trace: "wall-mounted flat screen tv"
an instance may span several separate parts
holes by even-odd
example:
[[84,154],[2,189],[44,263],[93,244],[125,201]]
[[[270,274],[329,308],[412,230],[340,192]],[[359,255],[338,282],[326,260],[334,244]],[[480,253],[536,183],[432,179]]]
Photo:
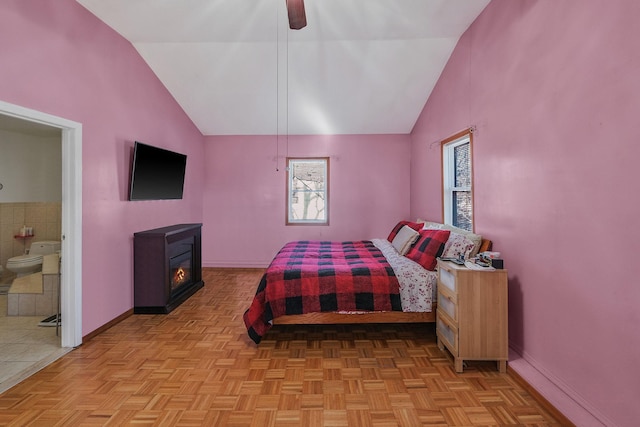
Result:
[[181,199],[183,195],[184,182],[186,165],[186,155],[149,145],[136,141],[134,147],[129,196],[129,200],[154,200]]

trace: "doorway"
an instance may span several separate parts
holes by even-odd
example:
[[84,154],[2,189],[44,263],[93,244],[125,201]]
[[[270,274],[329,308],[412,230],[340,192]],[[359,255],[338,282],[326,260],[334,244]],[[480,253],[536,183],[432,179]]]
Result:
[[63,321],[61,327],[61,347],[76,347],[82,343],[82,166],[82,124],[19,106],[0,101],[0,114],[23,120],[29,123],[44,125],[60,129],[62,136],[62,199],[61,250],[61,302],[61,312]]

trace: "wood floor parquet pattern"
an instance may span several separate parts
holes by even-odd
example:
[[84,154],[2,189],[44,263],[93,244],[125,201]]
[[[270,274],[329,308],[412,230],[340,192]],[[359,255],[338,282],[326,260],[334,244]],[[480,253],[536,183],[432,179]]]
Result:
[[308,326],[283,325],[274,327],[257,347],[247,336],[242,317],[254,293],[262,270],[203,269],[204,287],[169,315],[132,315],[0,396],[0,426],[331,426],[557,426],[561,425],[508,375],[498,373],[494,363],[471,363],[462,374],[455,374],[451,359],[437,348],[433,325],[364,325]]

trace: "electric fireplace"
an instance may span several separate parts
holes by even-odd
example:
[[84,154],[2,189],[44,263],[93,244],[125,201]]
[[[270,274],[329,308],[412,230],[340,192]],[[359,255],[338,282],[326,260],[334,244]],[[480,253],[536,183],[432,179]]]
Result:
[[201,276],[201,224],[181,224],[172,226],[140,232],[134,234],[134,313],[169,313],[204,285]]

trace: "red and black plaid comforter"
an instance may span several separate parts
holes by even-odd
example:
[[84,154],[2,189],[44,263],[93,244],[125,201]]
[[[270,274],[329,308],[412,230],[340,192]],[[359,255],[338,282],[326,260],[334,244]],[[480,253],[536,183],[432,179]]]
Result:
[[257,344],[272,325],[268,322],[280,316],[318,312],[351,311],[402,311],[400,300],[398,281],[392,268],[380,250],[369,241],[330,242],[326,241],[300,241],[288,243],[280,250],[261,279],[256,294],[250,307],[244,314],[244,321],[250,336]]

